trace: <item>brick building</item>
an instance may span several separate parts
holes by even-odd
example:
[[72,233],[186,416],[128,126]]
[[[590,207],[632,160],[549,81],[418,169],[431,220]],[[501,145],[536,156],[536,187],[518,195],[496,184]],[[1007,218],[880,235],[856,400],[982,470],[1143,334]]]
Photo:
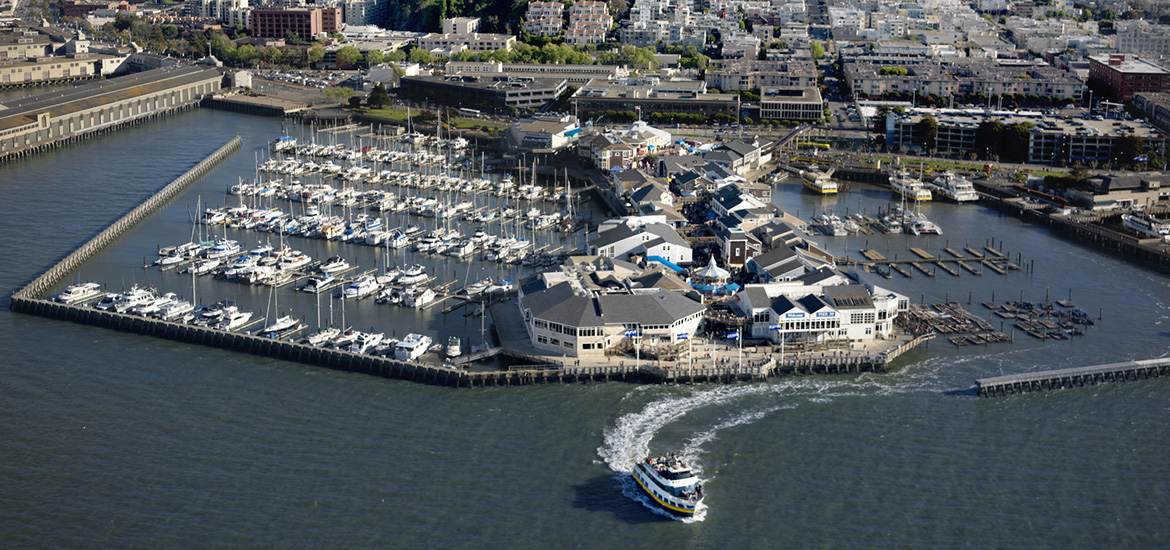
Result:
[[1170,91],[1170,71],[1132,55],[1124,54],[1111,54],[1098,56],[1090,56],[1089,81],[1108,87],[1118,100],[1131,101],[1136,93],[1156,93]]

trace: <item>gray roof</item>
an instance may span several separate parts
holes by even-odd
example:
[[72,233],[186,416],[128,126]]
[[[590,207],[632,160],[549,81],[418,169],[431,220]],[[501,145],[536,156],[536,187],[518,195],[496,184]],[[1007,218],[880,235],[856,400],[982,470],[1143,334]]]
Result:
[[638,233],[625,224],[620,224],[602,233],[597,237],[589,241],[589,246],[601,247],[610,245],[635,236]]
[[833,269],[827,266],[823,266],[796,279],[807,284],[815,284],[827,280],[839,274]]
[[633,324],[668,325],[679,319],[705,310],[705,306],[680,294],[664,290],[654,292],[631,295],[618,294],[604,295],[598,297],[606,324]]
[[865,286],[857,284],[850,284],[848,285],[842,285],[826,287],[824,293],[826,297],[833,305],[837,309],[857,309],[870,308],[874,307],[871,295]]
[[781,246],[762,254],[757,255],[750,259],[763,269],[767,270],[774,267],[791,261],[796,257],[796,253],[790,248]]
[[747,287],[744,291],[746,294],[749,302],[754,309],[761,309],[769,307],[770,300],[765,290],[760,287]]
[[533,317],[551,322],[574,326],[602,326],[605,322],[599,314],[592,297],[576,295],[573,291],[572,286],[567,283],[560,283],[530,295],[525,295],[522,301],[524,308],[530,310]]

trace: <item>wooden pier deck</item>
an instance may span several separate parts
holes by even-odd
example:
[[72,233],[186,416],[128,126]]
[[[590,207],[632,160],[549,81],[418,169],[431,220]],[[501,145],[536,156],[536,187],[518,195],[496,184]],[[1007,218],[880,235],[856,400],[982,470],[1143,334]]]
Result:
[[976,380],[976,388],[978,396],[998,396],[1017,393],[1094,385],[1101,383],[1145,379],[1170,375],[1170,358],[1161,358],[1126,362],[995,377]]

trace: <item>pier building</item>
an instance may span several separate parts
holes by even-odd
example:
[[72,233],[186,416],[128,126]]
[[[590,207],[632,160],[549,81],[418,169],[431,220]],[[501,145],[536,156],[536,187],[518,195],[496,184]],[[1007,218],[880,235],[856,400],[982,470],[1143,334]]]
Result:
[[86,84],[70,89],[51,92],[5,103],[0,111],[0,160],[40,150],[44,148],[84,137],[89,134],[114,128],[148,118],[196,106],[207,95],[221,89],[222,73],[218,69],[201,66],[188,66],[153,70],[129,76]]
[[693,337],[702,322],[706,306],[684,294],[660,287],[646,287],[645,282],[661,280],[627,262],[600,257],[594,262],[562,267],[559,271],[548,271],[536,274],[521,283],[517,303],[533,346],[541,350],[556,352],[572,357],[601,356],[613,346],[637,340],[637,345],[676,344]]

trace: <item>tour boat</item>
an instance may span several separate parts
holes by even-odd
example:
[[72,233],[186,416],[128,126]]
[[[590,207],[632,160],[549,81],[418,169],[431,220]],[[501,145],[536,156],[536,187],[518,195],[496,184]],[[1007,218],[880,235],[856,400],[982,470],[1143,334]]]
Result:
[[635,465],[632,476],[642,490],[656,506],[675,516],[684,517],[692,517],[704,499],[701,484],[696,474],[678,458],[673,455],[656,457],[648,457]]
[[892,188],[898,193],[903,196],[908,200],[919,202],[920,201],[930,201],[932,198],[931,190],[927,189],[921,180],[912,176],[904,170],[890,176],[889,180]]
[[455,336],[449,337],[445,352],[448,357],[452,358],[461,355],[461,343],[459,337]]
[[59,302],[69,304],[74,304],[94,298],[102,294],[100,285],[95,282],[88,282],[75,285],[71,285],[67,287],[57,296],[54,299]]
[[814,170],[800,171],[800,175],[804,183],[805,187],[814,192],[821,194],[834,194],[838,193],[838,188],[837,183],[830,178],[836,168],[832,168],[827,172],[822,172]]
[[410,333],[401,341],[400,341],[395,349],[395,359],[402,361],[412,361],[417,359],[423,355],[429,348],[432,342],[431,338],[427,336],[414,333]]
[[945,171],[933,179],[929,185],[930,189],[937,192],[946,199],[956,202],[969,202],[977,200],[978,196],[972,183],[966,178],[949,171]]
[[1164,221],[1154,217],[1147,213],[1138,211],[1121,215],[1124,226],[1141,234],[1146,237],[1153,238],[1159,238],[1165,241],[1170,241],[1170,222]]

